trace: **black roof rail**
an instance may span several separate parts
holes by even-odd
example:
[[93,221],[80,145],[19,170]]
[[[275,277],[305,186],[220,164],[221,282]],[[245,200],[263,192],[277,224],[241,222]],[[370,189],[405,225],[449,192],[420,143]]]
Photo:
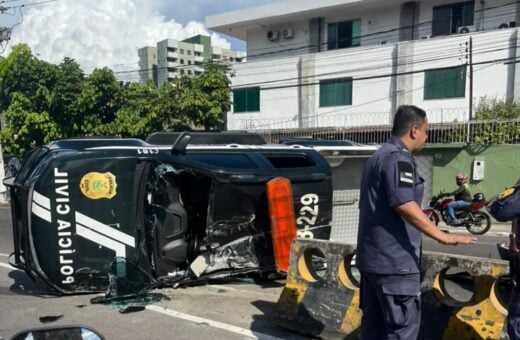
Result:
[[[190,145],[227,145],[231,144],[254,145],[265,145],[266,143],[262,136],[253,133],[241,132],[188,132],[191,138],[188,143]],[[188,133],[186,132],[157,132],[149,135],[146,140],[147,143],[155,145],[173,145],[181,135]]]

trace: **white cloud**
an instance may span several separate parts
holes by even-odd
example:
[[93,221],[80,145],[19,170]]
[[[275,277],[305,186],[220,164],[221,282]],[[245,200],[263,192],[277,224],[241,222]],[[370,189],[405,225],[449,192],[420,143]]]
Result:
[[[108,66],[115,70],[127,70],[137,68],[137,49],[144,46],[155,46],[156,42],[167,38],[181,40],[198,34],[211,35],[201,22],[190,21],[184,27],[172,19],[168,20],[156,11],[159,7],[153,5],[151,0],[62,0],[43,5],[24,8],[24,22],[13,31],[11,45],[21,42],[28,43],[34,54],[38,54],[41,59],[54,63],[60,63],[66,56],[77,60],[87,73],[95,67]],[[217,34],[211,33],[212,44],[219,47],[230,48],[230,43]]]

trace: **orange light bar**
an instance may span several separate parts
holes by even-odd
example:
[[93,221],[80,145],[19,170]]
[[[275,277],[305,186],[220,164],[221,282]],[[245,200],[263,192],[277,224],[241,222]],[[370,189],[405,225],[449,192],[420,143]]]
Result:
[[269,212],[271,224],[274,253],[274,257],[279,272],[287,272],[289,267],[291,246],[292,240],[296,239],[297,233],[291,183],[289,179],[281,177],[277,177],[267,183],[267,195]]

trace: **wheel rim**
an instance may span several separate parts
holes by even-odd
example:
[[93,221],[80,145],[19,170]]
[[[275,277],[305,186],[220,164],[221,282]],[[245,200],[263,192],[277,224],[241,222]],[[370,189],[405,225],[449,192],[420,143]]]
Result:
[[469,231],[475,234],[482,234],[488,231],[488,220],[485,215],[484,215],[480,213],[476,213],[473,217],[473,222],[468,228]]

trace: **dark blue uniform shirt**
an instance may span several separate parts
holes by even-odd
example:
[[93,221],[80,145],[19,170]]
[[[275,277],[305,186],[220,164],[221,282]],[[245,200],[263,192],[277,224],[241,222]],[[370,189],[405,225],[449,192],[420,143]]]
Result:
[[422,238],[422,233],[403,219],[394,208],[410,201],[415,201],[420,205],[422,200],[424,185],[423,180],[418,174],[415,160],[399,138],[394,136],[389,139],[368,161],[364,170],[363,174],[359,207],[360,213],[356,262],[358,269],[365,272],[381,274],[412,274],[420,272],[420,261]]

